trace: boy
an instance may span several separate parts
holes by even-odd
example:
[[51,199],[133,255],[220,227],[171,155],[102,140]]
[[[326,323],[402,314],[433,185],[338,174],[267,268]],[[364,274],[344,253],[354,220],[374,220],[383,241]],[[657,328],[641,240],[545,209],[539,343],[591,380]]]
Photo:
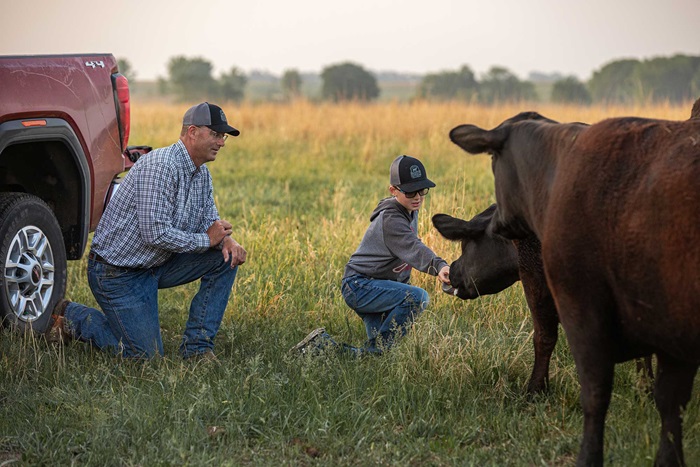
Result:
[[391,165],[389,190],[392,196],[381,200],[370,217],[370,224],[358,248],[351,256],[345,268],[342,284],[342,294],[349,307],[353,309],[364,322],[368,340],[361,349],[346,345],[338,346],[322,328],[316,329],[297,345],[292,348],[292,352],[304,352],[310,348],[318,348],[328,345],[339,347],[354,354],[379,354],[393,345],[398,338],[406,334],[415,319],[428,305],[429,297],[426,291],[409,283],[412,268],[436,276],[445,284],[449,284],[449,265],[422,242],[417,235],[418,212],[430,188],[437,186],[427,176],[425,168],[419,160],[404,154],[396,158]]

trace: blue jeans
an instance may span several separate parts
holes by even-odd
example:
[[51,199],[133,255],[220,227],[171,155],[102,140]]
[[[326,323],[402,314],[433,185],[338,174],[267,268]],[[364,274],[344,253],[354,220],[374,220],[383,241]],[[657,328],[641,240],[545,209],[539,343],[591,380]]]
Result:
[[396,281],[373,279],[365,276],[357,275],[344,278],[342,282],[342,295],[349,307],[353,309],[364,322],[368,339],[364,347],[365,351],[372,353],[378,349],[391,347],[396,339],[405,335],[417,317],[426,309],[429,302],[429,296],[426,291],[418,287]]
[[91,344],[98,348],[129,358],[150,358],[157,354],[163,355],[163,346],[160,330],[158,310],[158,289],[169,288],[201,279],[200,288],[190,304],[189,314],[180,348],[182,356],[187,358],[213,349],[215,337],[218,331],[238,269],[225,262],[221,250],[209,250],[204,253],[175,254],[162,265],[152,268],[136,269],[113,266],[94,259],[88,261],[88,281],[92,292],[102,311],[72,302],[66,307],[65,315],[69,330],[74,338]]

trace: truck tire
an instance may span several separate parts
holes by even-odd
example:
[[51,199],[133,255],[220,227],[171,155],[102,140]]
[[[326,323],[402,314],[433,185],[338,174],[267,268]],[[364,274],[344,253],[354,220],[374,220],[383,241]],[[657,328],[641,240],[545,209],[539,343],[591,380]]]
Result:
[[30,329],[38,333],[44,333],[49,325],[52,311],[57,302],[64,297],[66,285],[66,255],[64,242],[59,225],[51,209],[39,198],[33,195],[24,193],[0,193],[0,318],[4,325],[15,326],[23,331]]

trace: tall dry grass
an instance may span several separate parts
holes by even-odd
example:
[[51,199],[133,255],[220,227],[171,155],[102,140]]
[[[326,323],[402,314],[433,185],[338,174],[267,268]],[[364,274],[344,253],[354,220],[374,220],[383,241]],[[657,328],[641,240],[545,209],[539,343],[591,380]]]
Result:
[[[234,226],[234,236],[249,251],[248,262],[241,267],[215,347],[223,365],[205,368],[181,362],[177,356],[177,347],[196,284],[160,291],[160,314],[166,357],[139,366],[121,362],[77,342],[59,349],[3,330],[0,336],[0,464],[16,462],[28,465],[507,465],[573,465],[582,429],[575,368],[562,335],[552,362],[550,394],[529,402],[522,396],[532,363],[532,326],[520,286],[467,303],[441,293],[434,277],[416,273],[412,281],[430,292],[432,304],[402,344],[383,358],[357,361],[330,356],[318,359],[290,359],[285,352],[315,326],[323,325],[340,340],[358,344],[364,339],[364,327],[340,297],[339,284],[345,262],[360,240],[377,199],[388,195],[388,166],[397,154],[419,156],[437,187],[428,195],[419,227],[424,242],[449,261],[458,255],[457,246],[442,239],[430,225],[430,215],[443,211],[466,219],[495,201],[489,157],[467,155],[447,140],[450,128],[467,122],[488,128],[523,110],[535,110],[555,120],[593,122],[612,116],[632,115],[671,119],[687,119],[692,103],[683,106],[595,107],[513,105],[490,107],[454,103],[316,104],[300,101],[289,104],[222,104],[230,123],[241,130],[241,137],[231,138],[211,165],[218,209]],[[654,406],[638,387],[634,365],[619,365],[606,435],[606,461],[619,465],[651,465],[660,429]],[[176,141],[186,105],[161,105],[135,101],[132,108],[132,144],[167,145]],[[695,396],[685,416],[686,455],[689,466],[699,463],[700,410]],[[85,278],[85,260],[70,263],[68,282],[68,298],[95,305]]]

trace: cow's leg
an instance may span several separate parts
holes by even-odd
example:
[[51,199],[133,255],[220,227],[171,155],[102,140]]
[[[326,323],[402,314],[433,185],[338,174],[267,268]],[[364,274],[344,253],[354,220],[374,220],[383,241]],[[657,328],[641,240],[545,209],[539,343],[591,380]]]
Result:
[[655,466],[685,466],[683,451],[682,438],[682,425],[681,410],[685,408],[691,396],[693,381],[698,368],[697,364],[682,362],[663,354],[657,354],[657,374],[654,394],[656,403],[662,422],[660,443],[655,462]]
[[577,462],[578,466],[603,466],[604,424],[611,397],[614,375],[614,361],[616,342],[611,321],[613,305],[608,301],[602,287],[593,287],[589,290],[584,290],[580,287],[575,291],[583,294],[567,293],[563,290],[553,292],[557,299],[557,306],[560,318],[575,361],[579,382],[581,386],[581,401],[584,417],[583,437]]
[[545,391],[548,386],[550,360],[558,339],[558,328],[559,320],[553,298],[546,281],[542,259],[541,245],[535,236],[514,242],[518,252],[520,277],[533,321],[534,333],[533,339],[535,360],[527,389],[528,394],[533,394]]
[[604,424],[611,397],[614,373],[614,363],[610,354],[605,356],[594,350],[586,349],[582,352],[578,349],[575,353],[572,348],[574,354],[581,387],[581,401],[584,417],[583,437],[577,463],[580,466],[603,466],[604,438]]
[[[553,300],[547,289],[547,296],[542,298],[535,303],[530,303],[530,307],[534,330],[533,340],[535,359],[532,372],[527,389],[528,394],[533,394],[545,391],[548,387],[549,381],[549,370],[551,357],[558,339],[558,330],[559,320]],[[522,284],[525,286],[525,279]]]

